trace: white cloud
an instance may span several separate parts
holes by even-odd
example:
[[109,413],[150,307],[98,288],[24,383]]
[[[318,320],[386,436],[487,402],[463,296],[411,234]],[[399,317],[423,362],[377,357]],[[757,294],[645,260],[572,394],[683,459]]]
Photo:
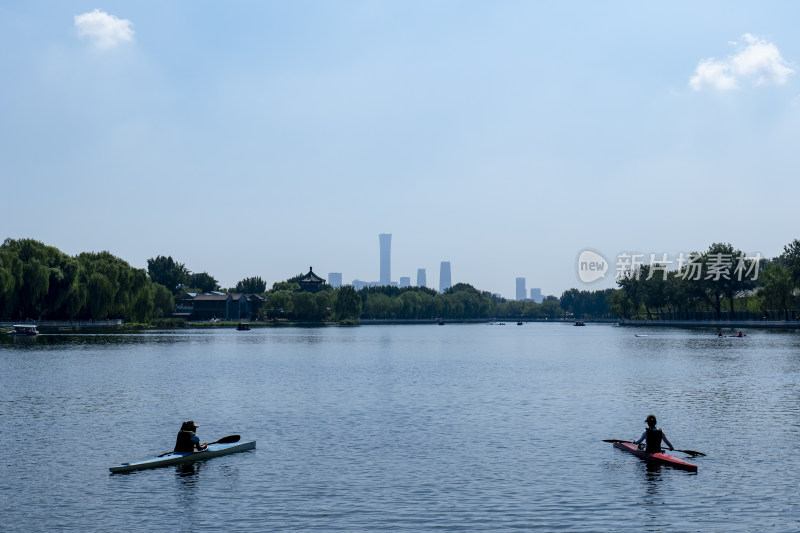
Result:
[[133,40],[134,32],[132,28],[133,23],[126,19],[120,19],[115,16],[96,9],[94,11],[74,16],[74,24],[77,29],[79,37],[84,37],[90,39],[96,48],[103,49],[109,49],[115,47],[121,42]]
[[696,74],[690,80],[690,85],[696,92],[706,87],[712,88],[716,90],[727,90],[736,88],[738,86],[735,78],[731,74],[729,66],[722,62],[718,62],[712,58],[705,60],[701,60],[696,69]]
[[701,60],[698,65],[694,76],[690,78],[689,85],[693,90],[699,91],[705,88],[722,91],[738,88],[741,82],[749,81],[757,86],[772,84],[783,84],[794,71],[782,57],[778,49],[774,44],[752,34],[744,34],[743,38],[745,45],[738,53],[723,60],[716,60],[712,58]]

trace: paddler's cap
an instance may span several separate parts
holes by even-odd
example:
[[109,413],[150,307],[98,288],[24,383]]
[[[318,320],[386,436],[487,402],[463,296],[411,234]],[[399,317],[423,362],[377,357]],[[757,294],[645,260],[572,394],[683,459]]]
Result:
[[184,422],[182,426],[182,429],[186,430],[191,429],[195,429],[199,427],[193,420],[189,420],[189,421]]
[[655,415],[651,414],[649,415],[648,415],[645,421],[645,422],[649,424],[652,420],[652,424],[656,424],[657,422]]

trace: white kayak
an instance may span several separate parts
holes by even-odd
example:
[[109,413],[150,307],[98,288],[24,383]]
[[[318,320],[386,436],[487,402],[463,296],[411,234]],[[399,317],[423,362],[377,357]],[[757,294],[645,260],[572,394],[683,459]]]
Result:
[[109,468],[110,472],[114,473],[127,472],[136,470],[153,468],[203,460],[214,457],[254,449],[256,446],[256,441],[248,441],[248,442],[220,444],[209,444],[206,450],[201,451],[178,453],[170,453],[163,456],[131,463],[124,463]]

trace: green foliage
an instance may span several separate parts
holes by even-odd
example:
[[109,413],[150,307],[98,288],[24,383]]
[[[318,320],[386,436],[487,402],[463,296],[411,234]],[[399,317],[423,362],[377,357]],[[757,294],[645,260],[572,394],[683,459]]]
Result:
[[403,308],[403,303],[397,298],[393,298],[382,293],[367,294],[366,300],[364,303],[363,312],[365,317],[371,318],[390,319],[404,318],[400,315]]
[[770,263],[762,272],[760,277],[764,285],[758,294],[758,302],[762,311],[774,310],[785,311],[789,308],[792,302],[794,284],[790,269],[778,263]]
[[293,292],[289,290],[274,290],[268,294],[266,303],[262,308],[267,315],[266,318],[286,318],[293,310]]
[[557,298],[551,297],[541,304],[531,301],[508,301],[494,296],[486,291],[481,291],[468,284],[460,283],[453,286],[443,293],[423,287],[409,287],[401,288],[389,286],[364,288],[359,292],[362,302],[362,318],[371,319],[405,319],[432,320],[440,318],[455,319],[484,319],[505,318],[552,319],[564,316]]
[[153,283],[142,269],[136,269],[108,252],[84,253],[72,258],[54,248],[30,239],[17,240],[7,239],[0,247],[0,316],[17,319],[98,320],[113,318],[145,322],[156,316],[166,316],[173,311],[172,295],[165,287]]
[[[612,311],[619,317],[639,316],[643,313],[649,318],[653,318],[655,314],[666,315],[701,313],[709,313],[719,320],[724,310],[733,314],[739,311],[770,310],[785,310],[791,305],[792,290],[796,286],[792,279],[790,264],[796,259],[800,268],[800,240],[785,247],[785,254],[768,263],[767,269],[760,270],[764,260],[757,265],[728,243],[713,243],[706,252],[693,254],[693,259],[682,266],[682,271],[667,271],[657,265],[644,265],[629,275],[617,281],[620,291],[609,298]],[[751,297],[754,288],[758,290],[758,298]]]
[[614,290],[608,298],[608,301],[611,311],[615,316],[623,318],[628,318],[633,307],[632,301],[628,298],[623,290]]
[[334,312],[337,320],[343,321],[349,319],[357,319],[361,314],[361,299],[355,289],[349,285],[345,285],[338,288],[333,291],[334,297]]
[[148,274],[153,281],[166,287],[175,295],[179,294],[182,286],[188,283],[190,279],[190,275],[185,265],[174,261],[172,257],[157,256],[156,258],[151,258],[147,260],[148,268]]
[[610,289],[595,291],[580,291],[574,288],[568,290],[563,293],[560,299],[560,307],[565,313],[570,314],[576,318],[594,318],[607,316],[612,313],[610,300],[609,299],[615,291]]
[[206,272],[194,273],[189,276],[188,283],[191,287],[196,288],[202,293],[208,293],[219,290],[218,281]]
[[301,321],[321,321],[327,318],[330,308],[330,295],[328,291],[321,291],[316,293],[306,292],[298,292],[293,294],[293,311],[295,319]]
[[175,306],[173,295],[167,288],[159,284],[153,284],[153,316],[156,318],[166,317],[171,314]]
[[181,318],[154,318],[150,323],[151,326],[157,328],[170,328],[185,327],[186,325],[185,320]]
[[234,291],[238,293],[257,294],[262,294],[266,292],[266,282],[261,277],[255,276],[257,277],[250,277],[238,282]]
[[290,278],[295,281],[288,280],[283,282],[277,282],[273,284],[272,291],[295,291],[300,289],[300,285],[296,280],[299,280],[303,275]]
[[784,265],[788,269],[794,288],[800,287],[800,240],[796,239],[784,247],[784,252],[779,258]]

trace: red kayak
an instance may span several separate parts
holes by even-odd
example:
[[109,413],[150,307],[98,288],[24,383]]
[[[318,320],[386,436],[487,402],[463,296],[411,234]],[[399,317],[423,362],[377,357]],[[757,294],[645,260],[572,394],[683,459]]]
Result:
[[615,442],[614,447],[633,454],[649,462],[665,465],[697,473],[698,466],[666,453],[647,453],[642,450],[639,450],[636,444],[621,442]]

